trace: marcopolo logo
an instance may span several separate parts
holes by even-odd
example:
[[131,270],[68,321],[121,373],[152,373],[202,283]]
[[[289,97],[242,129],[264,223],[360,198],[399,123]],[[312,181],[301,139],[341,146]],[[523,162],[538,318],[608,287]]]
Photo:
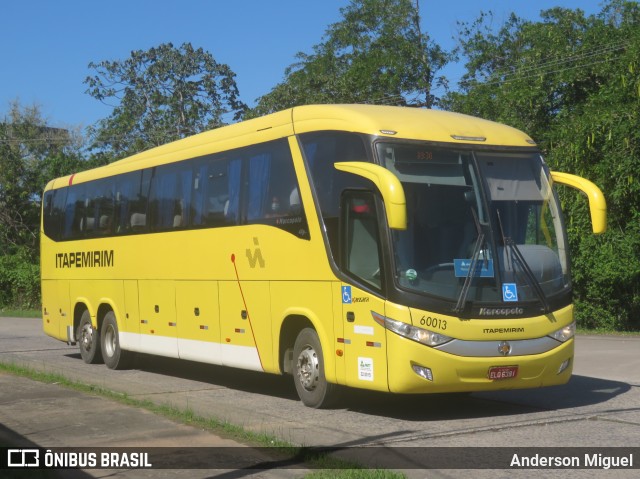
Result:
[[480,316],[520,316],[524,314],[524,309],[519,307],[515,307],[511,308],[480,308],[479,313]]

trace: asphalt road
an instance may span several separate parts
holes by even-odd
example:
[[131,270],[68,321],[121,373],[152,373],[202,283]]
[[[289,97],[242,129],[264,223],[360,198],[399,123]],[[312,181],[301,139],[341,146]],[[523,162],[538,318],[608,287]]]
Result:
[[[40,320],[0,318],[0,360],[60,374],[72,379],[117,391],[133,397],[190,409],[200,416],[214,416],[257,432],[264,432],[304,446],[330,446],[338,449],[356,446],[385,446],[397,453],[400,447],[410,447],[406,454],[426,454],[438,447],[495,447],[550,448],[583,447],[594,453],[607,453],[606,447],[635,448],[634,469],[478,469],[466,472],[455,469],[422,470],[405,468],[405,459],[396,464],[411,477],[447,478],[452,477],[497,478],[576,477],[636,478],[640,473],[640,338],[577,336],[574,377],[567,385],[542,389],[461,395],[400,396],[353,390],[346,391],[340,409],[314,410],[303,406],[298,400],[290,378],[140,355],[131,371],[111,371],[103,365],[86,365],[76,349],[43,335]],[[14,380],[0,377],[0,424],[15,434],[28,438],[29,422],[58,414],[56,408],[69,409],[69,400],[58,402],[47,399],[44,411],[35,401],[16,402],[14,397],[29,393],[24,379]],[[215,435],[207,434],[186,439],[184,428],[175,426],[175,437],[171,436],[171,428],[155,420],[136,421],[134,443],[148,445],[142,438],[163,438],[161,445],[217,444]],[[99,421],[88,431],[96,444],[112,445],[100,436],[108,430],[111,438],[125,433],[109,425],[100,426]],[[107,417],[112,406],[92,407],[95,416]],[[74,428],[68,428],[64,445],[81,446],[74,443]],[[158,477],[162,474],[140,476],[131,471],[118,477]],[[148,414],[129,407],[131,418]],[[33,441],[43,447],[60,446],[41,441]],[[295,472],[279,471],[275,477]],[[376,454],[384,449],[369,449]],[[160,433],[150,426],[159,426]]]

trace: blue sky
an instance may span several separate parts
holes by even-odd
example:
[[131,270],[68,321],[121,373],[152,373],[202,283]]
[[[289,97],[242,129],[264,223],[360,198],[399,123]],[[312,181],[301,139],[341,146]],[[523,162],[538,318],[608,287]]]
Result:
[[[0,118],[5,115],[10,101],[18,99],[23,106],[37,104],[50,125],[61,127],[86,127],[109,115],[111,110],[85,93],[84,78],[92,73],[87,64],[94,61],[126,59],[132,50],[143,50],[170,41],[176,46],[186,42],[209,51],[218,62],[225,63],[235,72],[242,100],[251,105],[283,79],[285,68],[293,63],[297,52],[311,53],[313,46],[321,42],[324,33],[329,25],[341,20],[340,9],[350,4],[349,0],[113,0],[102,2],[86,0],[22,0],[3,2],[0,35]],[[428,32],[433,40],[445,48],[454,47],[458,21],[473,21],[481,11],[492,10],[499,25],[512,11],[524,18],[536,20],[541,10],[557,6],[582,9],[589,15],[601,10],[600,0],[420,0],[423,31]],[[462,67],[451,66],[446,72],[452,82],[462,73]]]

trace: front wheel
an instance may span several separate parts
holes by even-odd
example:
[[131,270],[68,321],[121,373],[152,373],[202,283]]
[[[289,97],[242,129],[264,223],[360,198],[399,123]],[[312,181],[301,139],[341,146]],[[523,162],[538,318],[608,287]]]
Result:
[[327,382],[325,377],[324,368],[325,367],[322,350],[318,336],[315,330],[307,328],[300,332],[295,342],[293,353],[293,371],[295,387],[300,398],[305,405],[314,408],[327,408],[336,402],[339,391],[338,386]]
[[102,353],[104,361],[108,368],[113,369],[125,369],[130,366],[132,355],[130,351],[125,351],[120,348],[118,328],[114,313],[111,311],[105,315],[101,330],[101,337]]
[[90,315],[88,310],[85,310],[82,315],[80,321],[76,334],[76,337],[79,343],[80,354],[85,363],[90,364],[96,364],[102,362],[102,357],[100,349],[100,336],[99,332],[92,324]]

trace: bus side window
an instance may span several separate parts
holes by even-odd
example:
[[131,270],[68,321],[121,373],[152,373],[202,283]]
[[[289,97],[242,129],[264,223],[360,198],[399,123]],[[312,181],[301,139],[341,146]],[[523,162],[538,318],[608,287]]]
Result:
[[340,199],[341,192],[347,188],[369,188],[370,184],[366,179],[334,169],[334,163],[348,161],[371,161],[365,148],[362,138],[358,135],[344,132],[328,131],[301,134],[300,138],[302,142],[306,161],[310,177],[316,193],[332,255],[337,262],[338,258],[338,230]]
[[240,181],[241,173],[241,159],[229,159],[221,157],[210,157],[196,167],[195,176],[193,180],[193,218],[192,225],[197,226],[207,226],[212,227],[227,226],[237,224],[237,217],[239,202]]
[[92,206],[88,213],[93,219],[93,225],[92,236],[103,236],[113,233],[115,208],[114,201],[114,193],[115,183],[111,177],[93,182],[89,188],[91,197]]
[[132,209],[133,203],[137,196],[140,185],[141,170],[131,173],[127,173],[117,177],[116,185],[115,204],[115,234],[125,234],[131,232],[132,228]]
[[54,240],[58,240],[62,239],[62,233],[61,228],[64,223],[64,211],[68,188],[62,188],[55,190],[47,191],[44,195],[43,202],[44,200],[44,231],[47,236]]
[[160,231],[181,228],[187,225],[189,220],[191,177],[191,162],[180,162],[178,163],[156,167],[151,183],[151,190],[149,202],[149,216],[150,226],[152,230]]
[[65,210],[65,221],[63,238],[67,239],[74,239],[84,236],[83,231],[84,221],[86,209],[86,184],[71,185],[68,192]]
[[302,238],[308,239],[308,229],[301,202],[298,184],[288,144],[284,141],[278,141],[264,144],[257,150],[251,151],[248,162],[247,207],[247,222],[252,223],[262,223],[277,227]]

